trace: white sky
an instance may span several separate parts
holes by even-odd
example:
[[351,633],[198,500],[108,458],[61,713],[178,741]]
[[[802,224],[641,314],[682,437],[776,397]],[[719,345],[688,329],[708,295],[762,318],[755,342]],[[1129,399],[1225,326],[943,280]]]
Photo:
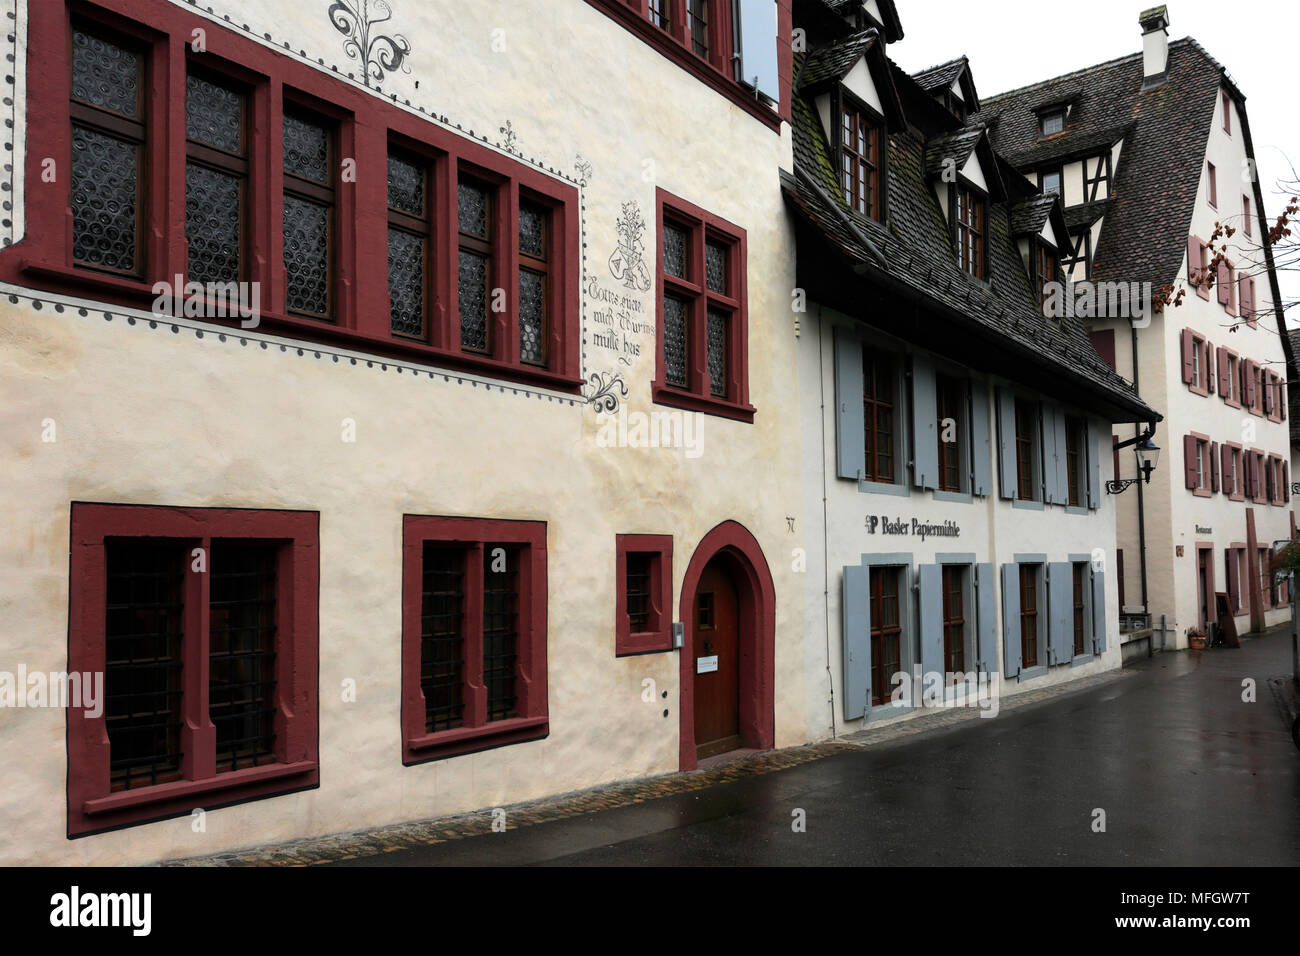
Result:
[[[1147,0],[1089,0],[1061,2],[1010,0],[978,3],[971,0],[896,0],[904,32],[903,40],[889,46],[889,54],[905,71],[912,72],[966,54],[969,59],[979,95],[988,96],[1142,50],[1138,13],[1158,3]],[[1285,206],[1284,197],[1276,193],[1276,180],[1289,177],[1288,157],[1300,169],[1300,131],[1295,100],[1294,31],[1300,21],[1295,4],[1273,0],[1167,0],[1170,41],[1191,35],[1226,68],[1245,96],[1266,210],[1271,222]],[[1300,299],[1300,275],[1281,275],[1284,300]],[[1300,315],[1292,315],[1288,325],[1300,327]]]

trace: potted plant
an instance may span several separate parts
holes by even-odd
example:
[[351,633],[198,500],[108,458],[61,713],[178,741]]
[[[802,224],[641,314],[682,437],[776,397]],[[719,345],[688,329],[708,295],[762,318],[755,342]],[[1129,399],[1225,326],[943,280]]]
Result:
[[1189,641],[1189,647],[1192,649],[1204,649],[1206,646],[1206,636],[1205,631],[1198,627],[1192,627],[1187,630],[1186,635]]

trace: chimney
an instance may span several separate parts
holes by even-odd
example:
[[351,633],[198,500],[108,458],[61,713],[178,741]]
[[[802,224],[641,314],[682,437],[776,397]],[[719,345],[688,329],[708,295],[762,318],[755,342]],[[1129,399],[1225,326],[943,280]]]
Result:
[[1168,42],[1168,32],[1169,20],[1167,6],[1162,5],[1145,10],[1140,14],[1139,22],[1143,30],[1143,89],[1148,89],[1159,85],[1167,80]]

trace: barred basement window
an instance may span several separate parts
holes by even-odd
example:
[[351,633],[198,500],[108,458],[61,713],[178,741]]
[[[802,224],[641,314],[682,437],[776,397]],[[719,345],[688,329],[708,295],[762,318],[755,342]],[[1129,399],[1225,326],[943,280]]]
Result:
[[547,207],[522,199],[519,204],[519,254],[520,258],[518,311],[519,319],[520,361],[545,367],[546,363],[546,343],[549,332],[547,301],[549,282],[550,213]]
[[333,283],[335,192],[333,184],[334,154],[334,131],[326,120],[293,110],[287,104],[283,122],[284,216],[283,224],[284,258],[286,273],[286,307],[289,312],[321,320],[332,320],[334,306]]
[[666,379],[669,384],[684,388],[688,386],[689,349],[688,336],[688,304],[681,300],[673,297],[666,297],[664,301],[664,326]]
[[393,334],[426,340],[428,336],[427,311],[432,241],[431,232],[429,165],[420,158],[390,151],[387,161],[388,249],[388,282],[390,305],[390,327]]
[[420,636],[421,642],[420,686],[425,702],[425,732],[432,732],[460,727],[463,719],[464,647],[464,553],[426,543],[423,552],[423,575]]
[[621,534],[616,536],[616,571],[615,652],[617,656],[671,650],[672,559],[672,537],[668,535]]
[[1020,586],[1020,602],[1021,654],[1022,668],[1027,669],[1037,665],[1039,625],[1038,620],[1038,584],[1041,565],[1033,564],[1023,564],[1019,566]]
[[484,566],[483,683],[487,693],[487,721],[495,721],[516,717],[516,666],[518,654],[518,552],[499,545],[489,545],[484,548]]
[[626,601],[631,633],[643,633],[650,630],[651,606],[651,565],[654,555],[642,554],[627,554],[626,581]]
[[246,194],[249,170],[246,133],[247,95],[218,80],[191,72],[186,76],[186,236],[188,244],[188,279],[200,283],[238,282],[244,277]]
[[702,58],[708,59],[710,51],[709,26],[709,6],[712,0],[687,0],[687,16],[693,53]]
[[463,351],[491,354],[492,348],[489,307],[491,278],[493,271],[493,249],[492,240],[493,202],[490,188],[484,184],[462,178],[458,184],[458,220],[459,238],[458,293],[461,347]]
[[707,368],[709,376],[711,394],[720,397],[725,397],[727,393],[726,377],[727,373],[726,357],[728,350],[728,315],[725,311],[710,307],[707,311]]
[[216,769],[221,772],[275,762],[277,591],[276,568],[277,545],[213,541],[210,558],[209,714],[216,731]]
[[106,545],[107,583],[105,645],[106,726],[110,749],[110,790],[114,792],[180,780],[182,708],[183,577],[186,557],[180,546],[113,541]]
[[72,33],[71,122],[72,142],[70,200],[73,222],[72,252],[74,262],[106,271],[135,276],[144,275],[142,178],[147,131],[143,116],[141,93],[145,83],[144,55],[96,28],[94,33],[74,25]]

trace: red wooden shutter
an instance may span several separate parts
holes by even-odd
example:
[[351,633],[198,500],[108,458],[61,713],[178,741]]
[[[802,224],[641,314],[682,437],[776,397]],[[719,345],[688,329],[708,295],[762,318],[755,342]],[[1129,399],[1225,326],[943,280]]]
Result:
[[1217,493],[1220,488],[1220,475],[1219,444],[1216,442],[1211,442],[1210,450],[1211,491]]
[[1230,299],[1230,286],[1232,281],[1231,270],[1226,261],[1220,261],[1218,265],[1218,275],[1217,282],[1218,300],[1221,305],[1228,306]]
[[1200,241],[1194,234],[1188,237],[1187,248],[1187,272],[1189,284],[1195,286],[1201,284],[1194,280],[1201,265],[1200,253],[1201,247]]
[[1216,386],[1215,377],[1213,373],[1215,349],[1213,345],[1207,341],[1205,344],[1205,358],[1203,364],[1205,384],[1208,394],[1214,394]]
[[1185,328],[1182,332],[1182,338],[1183,382],[1188,384],[1192,383],[1194,377],[1193,368],[1193,350],[1195,343],[1190,329]]
[[1288,503],[1290,499],[1289,463],[1283,460],[1282,468],[1283,502]]
[[1246,379],[1245,402],[1246,406],[1250,408],[1254,408],[1256,404],[1257,396],[1255,381],[1255,363],[1249,360],[1246,364]]
[[1196,438],[1190,435],[1185,435],[1184,440],[1185,464],[1185,488],[1192,489],[1197,489],[1197,460],[1198,454]]
[[1221,483],[1222,491],[1226,494],[1232,494],[1235,478],[1233,473],[1232,450],[1228,445],[1225,444],[1220,446],[1221,465],[1221,472],[1222,476]]
[[1245,275],[1241,275],[1238,282],[1239,290],[1239,313],[1241,317],[1252,322],[1254,318],[1253,278]]
[[1220,395],[1226,399],[1230,394],[1229,366],[1227,350],[1221,347],[1216,350],[1217,360],[1217,367],[1218,389]]

